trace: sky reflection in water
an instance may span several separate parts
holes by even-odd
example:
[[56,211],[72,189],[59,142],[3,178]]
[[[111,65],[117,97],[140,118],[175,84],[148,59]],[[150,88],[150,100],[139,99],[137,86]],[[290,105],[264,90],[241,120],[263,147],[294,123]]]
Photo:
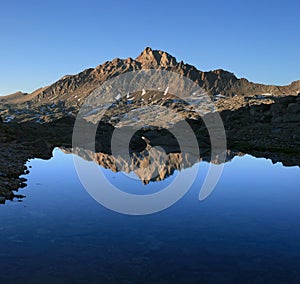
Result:
[[[300,167],[284,167],[280,164],[273,165],[270,160],[254,158],[250,156],[236,157],[230,162],[226,163],[222,178],[214,191],[206,200],[199,202],[198,197],[199,191],[208,167],[208,163],[201,163],[199,174],[193,187],[180,201],[165,211],[147,216],[126,216],[108,210],[93,200],[80,184],[73,165],[72,155],[67,155],[55,148],[53,158],[48,161],[34,159],[28,163],[33,166],[28,177],[28,187],[20,191],[27,196],[22,203],[16,201],[0,206],[1,221],[0,226],[0,243],[1,282],[17,283],[101,283],[135,283],[217,283],[296,283],[300,281],[300,206]],[[164,183],[170,183],[174,177],[146,186],[136,179],[130,184],[123,174],[105,170],[106,176],[116,184],[124,184],[124,190],[151,192],[160,190]],[[185,170],[177,173],[184,178],[189,178]]]

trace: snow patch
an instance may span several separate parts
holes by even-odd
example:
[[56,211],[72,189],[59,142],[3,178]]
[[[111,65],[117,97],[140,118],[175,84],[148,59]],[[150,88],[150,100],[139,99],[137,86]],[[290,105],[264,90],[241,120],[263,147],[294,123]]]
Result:
[[118,94],[115,98],[115,100],[119,101],[122,97],[121,94]]
[[167,94],[169,90],[169,86],[168,86],[165,91],[164,94],[164,95],[168,95]]

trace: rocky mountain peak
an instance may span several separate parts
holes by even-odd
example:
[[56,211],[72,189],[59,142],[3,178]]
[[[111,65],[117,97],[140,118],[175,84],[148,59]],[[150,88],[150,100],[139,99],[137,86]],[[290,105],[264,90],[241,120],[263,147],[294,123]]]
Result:
[[172,56],[166,52],[159,50],[153,50],[149,47],[146,47],[143,51],[136,59],[136,61],[141,63],[142,67],[146,69],[149,68],[157,68],[158,66],[165,67],[171,67],[176,65],[177,63],[176,59]]

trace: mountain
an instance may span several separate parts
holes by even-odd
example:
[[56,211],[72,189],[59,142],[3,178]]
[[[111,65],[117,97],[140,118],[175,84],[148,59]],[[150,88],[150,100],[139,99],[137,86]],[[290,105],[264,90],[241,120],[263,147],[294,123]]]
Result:
[[[149,46],[135,59],[130,58],[124,59],[117,58],[111,61],[108,61],[94,68],[87,69],[75,75],[67,75],[51,85],[39,89],[30,94],[20,92],[0,98],[1,115],[9,118],[13,115],[13,119],[18,116],[6,110],[12,107],[19,109],[31,109],[41,114],[47,112],[47,110],[41,111],[38,107],[43,105],[50,108],[48,113],[58,111],[57,106],[64,115],[75,113],[82,104],[85,98],[108,79],[119,74],[122,74],[130,71],[150,69],[169,70],[185,76],[197,83],[202,88],[215,100],[224,99],[228,99],[236,97],[243,99],[246,97],[265,96],[280,96],[290,94],[292,95],[300,92],[300,81],[296,81],[287,86],[279,86],[258,84],[250,82],[246,79],[239,79],[232,73],[221,69],[207,72],[200,71],[192,65],[186,64],[181,61],[177,62],[176,58],[166,52],[158,50],[152,50]],[[237,107],[243,103],[239,102]]]

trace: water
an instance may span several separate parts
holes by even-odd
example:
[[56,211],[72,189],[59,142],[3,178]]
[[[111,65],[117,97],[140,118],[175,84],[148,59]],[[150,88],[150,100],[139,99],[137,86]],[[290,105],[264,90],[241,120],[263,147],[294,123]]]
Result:
[[[200,163],[200,172],[194,185],[182,199],[167,210],[147,216],[128,216],[113,212],[101,206],[85,191],[77,177],[73,164],[72,155],[66,155],[56,148],[53,159],[47,161],[35,159],[28,163],[33,166],[28,177],[28,186],[20,192],[28,196],[21,202],[9,202],[0,207],[0,247],[1,283],[177,283],[300,283],[300,187],[300,167],[284,167],[280,164],[273,165],[269,160],[254,158],[250,156],[236,157],[230,162],[226,163],[222,178],[213,193],[204,201],[198,201],[199,186],[202,182],[208,167],[207,163]],[[160,189],[161,182],[151,183],[149,188],[136,180],[136,186],[143,192]],[[124,174],[106,171],[107,176],[116,183],[124,183]],[[188,170],[176,173],[184,178],[188,178]],[[173,177],[169,177],[164,182],[169,183]]]

